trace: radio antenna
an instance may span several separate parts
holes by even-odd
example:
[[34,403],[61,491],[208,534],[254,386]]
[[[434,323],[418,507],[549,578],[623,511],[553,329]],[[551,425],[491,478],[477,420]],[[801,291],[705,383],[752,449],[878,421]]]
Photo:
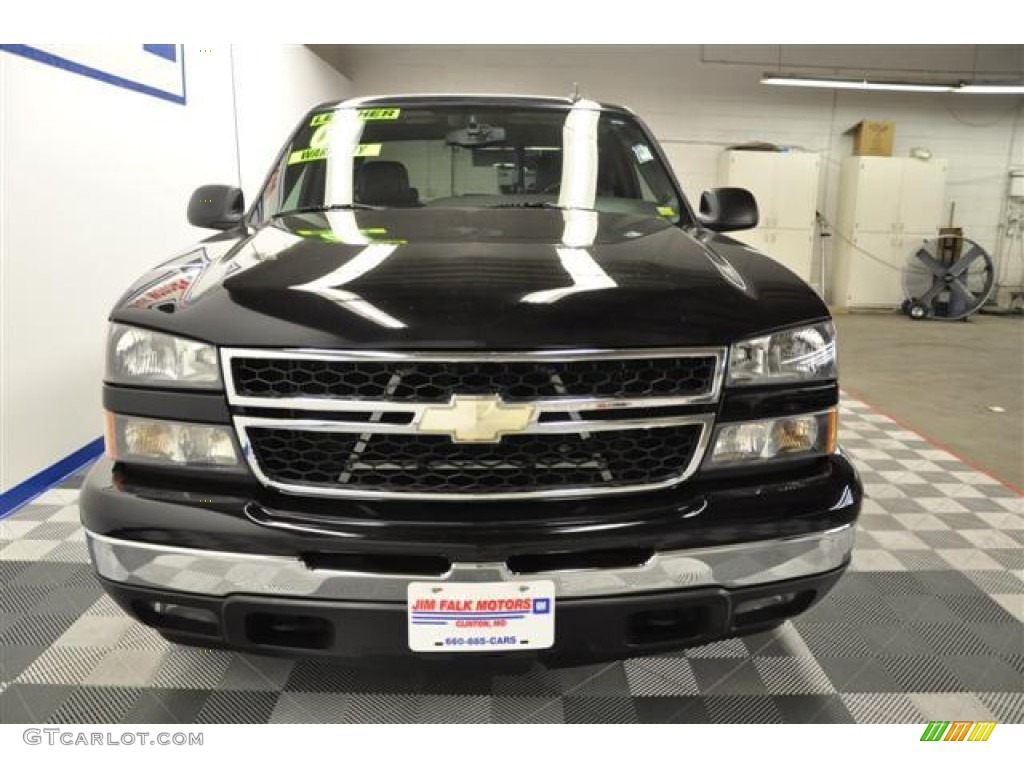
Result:
[[575,81],[572,86],[572,91],[570,95],[570,100],[574,103],[580,101],[582,97],[580,93],[579,84]]

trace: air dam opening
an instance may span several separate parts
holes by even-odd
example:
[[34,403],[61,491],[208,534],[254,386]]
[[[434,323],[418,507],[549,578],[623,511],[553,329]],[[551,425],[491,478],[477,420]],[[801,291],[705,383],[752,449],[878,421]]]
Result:
[[288,648],[321,650],[329,648],[333,644],[334,632],[332,624],[324,619],[311,616],[254,612],[245,617],[245,631],[247,639],[255,644]]
[[451,570],[451,562],[443,556],[397,554],[306,553],[300,557],[307,567],[313,570],[340,571],[389,575],[440,576]]
[[807,590],[796,593],[789,593],[769,596],[740,602],[734,610],[733,617],[734,626],[738,628],[755,625],[765,622],[771,622],[783,620],[802,612],[814,601],[816,594],[815,590]]
[[213,612],[207,609],[161,601],[135,600],[131,605],[137,616],[145,623],[155,628],[215,637],[219,635],[219,619]]
[[714,618],[713,611],[707,606],[691,606],[693,607],[672,608],[639,612],[631,615],[628,620],[626,630],[629,645],[652,645],[683,640],[694,639],[713,631]]
[[548,572],[617,568],[640,567],[653,557],[654,551],[650,548],[618,548],[590,551],[515,555],[508,558],[506,563],[510,571],[517,574],[536,574]]

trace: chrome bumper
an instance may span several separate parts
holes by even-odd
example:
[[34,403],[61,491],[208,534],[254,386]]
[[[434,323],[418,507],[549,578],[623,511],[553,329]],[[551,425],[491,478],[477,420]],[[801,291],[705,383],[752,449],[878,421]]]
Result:
[[730,588],[745,587],[825,573],[847,563],[855,537],[852,523],[826,531],[795,537],[717,547],[656,553],[645,564],[632,567],[516,574],[503,563],[456,563],[441,576],[420,576],[312,569],[298,558],[178,548],[112,538],[85,531],[95,568],[101,577],[124,585],[214,596],[242,593],[290,597],[405,602],[409,582],[554,581],[558,598],[625,595],[710,586]]

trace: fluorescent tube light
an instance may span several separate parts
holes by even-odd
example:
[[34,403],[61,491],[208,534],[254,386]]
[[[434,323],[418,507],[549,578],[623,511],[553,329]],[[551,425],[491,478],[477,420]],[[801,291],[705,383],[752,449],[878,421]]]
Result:
[[1024,84],[988,84],[977,83],[973,84],[962,84],[956,90],[956,92],[982,94],[1024,94]]
[[948,84],[891,82],[828,78],[808,78],[777,75],[765,75],[761,80],[761,84],[787,86],[841,89],[915,92],[951,92],[957,87]]
[[1024,94],[1024,84],[975,83],[947,84],[939,83],[874,81],[862,79],[802,77],[772,74],[765,74],[761,80],[762,84],[771,85],[836,89],[940,93],[947,92],[985,94]]

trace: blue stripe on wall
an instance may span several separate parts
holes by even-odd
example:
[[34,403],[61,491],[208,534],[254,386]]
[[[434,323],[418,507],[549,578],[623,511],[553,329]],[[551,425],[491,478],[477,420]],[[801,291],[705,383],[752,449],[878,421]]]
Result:
[[99,70],[24,44],[0,44],[0,51],[11,53],[113,85],[183,105],[186,105],[184,66],[184,51],[182,51],[181,73],[182,81],[182,95],[170,93],[151,86]]
[[58,483],[62,480],[102,454],[104,447],[103,437],[91,442],[21,483],[0,495],[0,518],[5,517]]
[[176,44],[144,44],[143,49],[148,52],[175,63],[177,59]]

